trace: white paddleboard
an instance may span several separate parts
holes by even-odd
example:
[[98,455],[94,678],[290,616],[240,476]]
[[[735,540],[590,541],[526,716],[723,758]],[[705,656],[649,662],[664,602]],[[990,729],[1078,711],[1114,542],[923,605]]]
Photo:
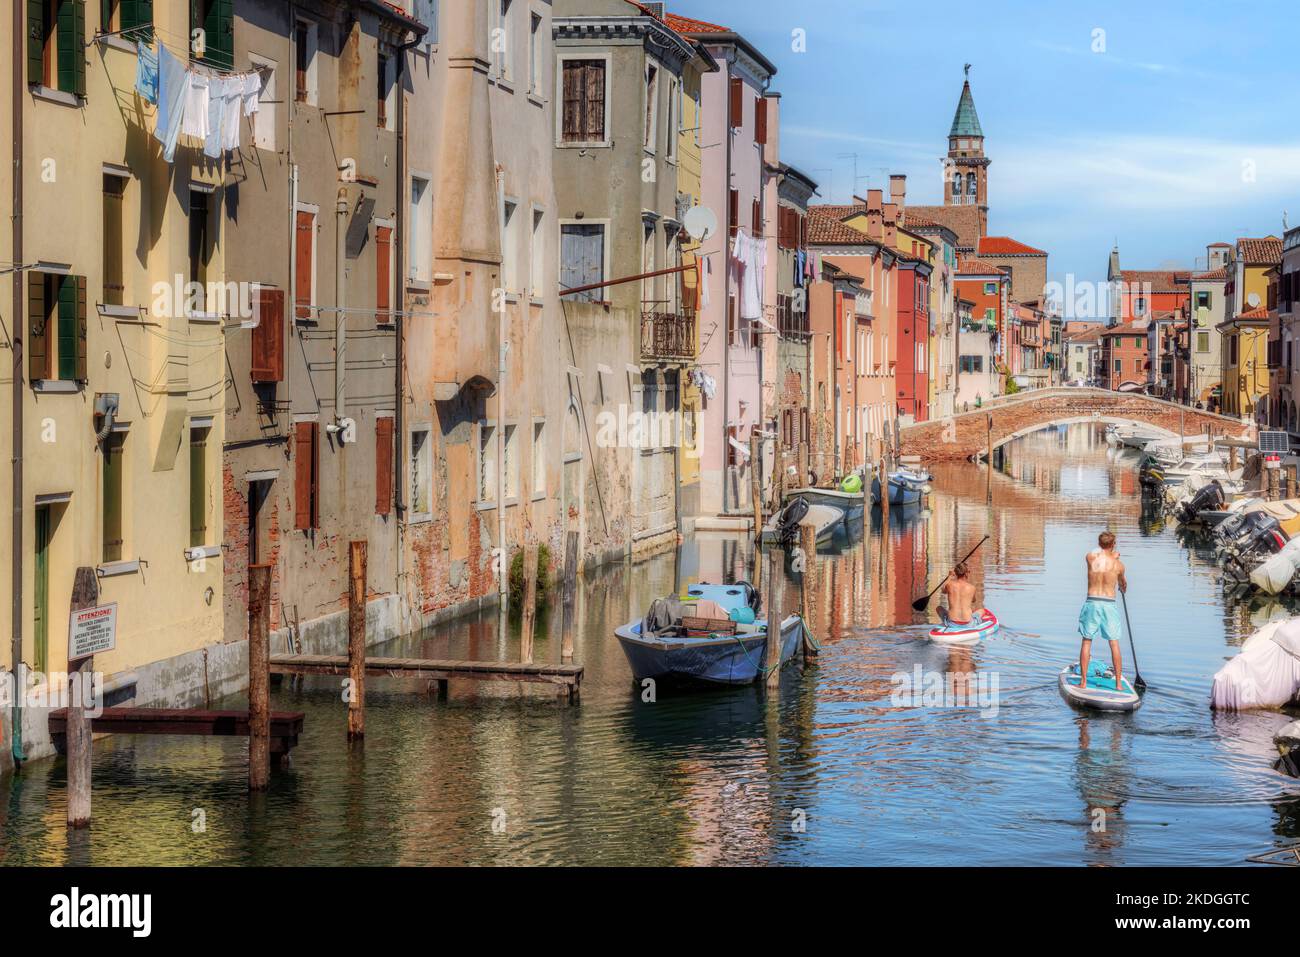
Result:
[[943,644],[974,645],[996,633],[999,627],[999,621],[993,613],[985,609],[981,620],[962,627],[945,628],[941,627],[930,630],[927,636],[934,642]]
[[1135,711],[1141,706],[1142,700],[1127,677],[1123,677],[1121,686],[1117,688],[1113,677],[1107,676],[1109,670],[1104,663],[1093,660],[1089,662],[1089,673],[1087,687],[1080,687],[1080,676],[1077,662],[1068,665],[1059,673],[1059,684],[1060,692],[1067,702],[1078,707],[1107,711]]

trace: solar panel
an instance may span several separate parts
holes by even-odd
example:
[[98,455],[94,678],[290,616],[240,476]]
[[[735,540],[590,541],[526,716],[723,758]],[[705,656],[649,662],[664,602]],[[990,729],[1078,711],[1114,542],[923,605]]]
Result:
[[1290,437],[1288,432],[1282,431],[1260,431],[1258,439],[1258,449],[1261,453],[1285,455],[1290,452]]

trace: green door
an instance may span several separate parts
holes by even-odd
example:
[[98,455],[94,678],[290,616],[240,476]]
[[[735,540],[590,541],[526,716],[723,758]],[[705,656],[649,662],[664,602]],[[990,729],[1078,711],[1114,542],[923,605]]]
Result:
[[34,669],[43,673],[48,671],[49,573],[50,513],[49,506],[37,507],[35,518],[35,551],[36,557],[35,572],[34,621]]

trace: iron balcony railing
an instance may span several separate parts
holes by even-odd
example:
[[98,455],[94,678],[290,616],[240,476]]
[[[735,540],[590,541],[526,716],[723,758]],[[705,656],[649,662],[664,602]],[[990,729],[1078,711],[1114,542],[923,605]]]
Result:
[[643,360],[693,360],[696,356],[696,323],[694,314],[657,311],[643,311],[641,322],[641,353]]

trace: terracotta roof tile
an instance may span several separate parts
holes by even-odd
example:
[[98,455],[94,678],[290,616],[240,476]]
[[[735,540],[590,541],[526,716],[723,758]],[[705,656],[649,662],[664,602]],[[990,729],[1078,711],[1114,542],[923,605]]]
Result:
[[1088,329],[1079,331],[1072,334],[1068,334],[1063,337],[1067,343],[1084,343],[1097,341],[1104,330],[1102,327],[1093,327]]
[[825,206],[810,206],[808,223],[809,243],[819,245],[864,245],[874,242],[864,233],[840,221],[848,214],[841,214],[841,210],[848,209],[852,211],[853,207]]
[[1192,274],[1188,271],[1164,270],[1121,270],[1119,274],[1119,280],[1125,283],[1133,284],[1150,285],[1150,292],[1182,292],[1187,291],[1187,286]]
[[1191,274],[1191,279],[1195,280],[1216,281],[1226,281],[1228,277],[1227,269],[1222,267],[1212,271]]
[[957,271],[958,275],[997,275],[1004,274],[1004,268],[970,256],[963,256],[959,259]]
[[905,217],[921,217],[947,228],[957,236],[959,245],[965,248],[975,248],[979,240],[980,226],[979,209],[974,206],[913,206],[906,209]]
[[1241,260],[1249,264],[1276,264],[1281,262],[1282,243],[1279,238],[1272,236],[1260,238],[1240,238],[1236,241]]
[[1259,307],[1238,314],[1236,318],[1239,319],[1252,320],[1267,319],[1271,318],[1270,310],[1264,307]]
[[1010,237],[1000,236],[985,236],[980,238],[977,247],[977,251],[979,256],[1002,255],[1048,256],[1047,252],[1020,242]]
[[670,28],[678,32],[686,34],[724,33],[733,32],[731,28],[700,20],[686,17],[672,13],[667,13],[664,20]]

